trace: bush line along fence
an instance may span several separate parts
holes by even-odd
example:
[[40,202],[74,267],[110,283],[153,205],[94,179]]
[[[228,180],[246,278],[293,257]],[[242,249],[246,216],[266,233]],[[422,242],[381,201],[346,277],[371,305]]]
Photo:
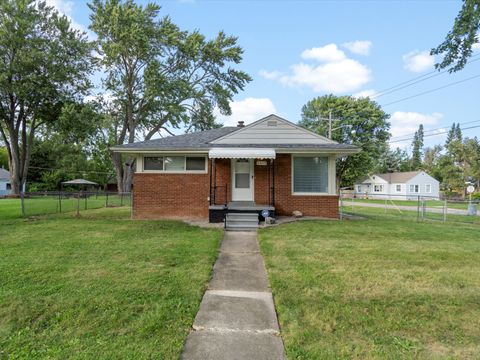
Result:
[[45,215],[49,214],[74,212],[78,215],[85,210],[102,208],[107,207],[120,207],[124,206],[131,207],[132,201],[132,196],[130,192],[126,193],[91,191],[51,191],[49,192],[27,192],[21,194],[21,210],[24,217],[39,215]]
[[358,216],[372,218],[384,218],[388,217],[412,221],[426,221],[431,220],[435,221],[480,224],[480,213],[478,209],[480,201],[467,199],[455,200],[441,199],[425,196],[411,196],[407,198],[403,195],[374,194],[360,195],[360,196],[342,192],[340,195],[340,219],[347,219],[353,216]]

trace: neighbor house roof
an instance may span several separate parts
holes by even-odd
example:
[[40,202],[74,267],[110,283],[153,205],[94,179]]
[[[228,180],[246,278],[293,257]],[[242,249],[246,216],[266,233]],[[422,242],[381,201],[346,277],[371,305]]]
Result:
[[10,180],[10,175],[9,171],[3,168],[0,168],[0,180]]
[[361,180],[361,184],[362,183],[371,178],[372,176],[376,176],[388,182],[389,183],[405,183],[423,171],[410,171],[408,172],[396,172],[392,173],[374,174]]
[[[287,122],[287,120],[280,118],[275,115],[270,115],[246,127],[226,127],[174,136],[115,146],[111,148],[113,151],[122,152],[137,152],[160,151],[207,151],[214,148],[269,148],[291,150],[306,150],[333,151],[338,152],[353,153],[359,150],[355,145],[341,144],[328,139],[324,139],[324,143],[281,143],[281,139],[278,143],[272,143],[271,139],[265,139],[265,143],[258,142],[258,138],[252,139],[257,141],[251,144],[245,143],[236,143],[223,140],[220,144],[215,141],[224,138],[238,131],[241,132],[257,123],[266,119],[272,118]],[[314,134],[308,130],[302,128],[302,131]],[[293,126],[300,129],[297,125],[289,122]],[[315,135],[320,138],[322,137]]]

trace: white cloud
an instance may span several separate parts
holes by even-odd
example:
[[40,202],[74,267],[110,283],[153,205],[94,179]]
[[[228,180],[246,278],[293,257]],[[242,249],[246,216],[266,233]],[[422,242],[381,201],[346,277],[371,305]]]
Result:
[[475,51],[480,51],[480,42],[478,42],[472,45],[472,50]]
[[346,59],[345,53],[341,50],[338,49],[337,45],[332,43],[321,47],[316,47],[309,49],[304,50],[301,55],[302,58],[308,60],[310,59],[315,60],[322,62],[334,62],[341,61]]
[[328,63],[315,66],[303,63],[296,64],[291,67],[292,71],[291,75],[281,77],[280,81],[284,84],[292,86],[305,86],[310,87],[313,91],[318,92],[344,93],[354,91],[371,80],[371,71],[366,67],[357,61],[350,59],[346,59],[341,61]]
[[434,56],[430,55],[429,51],[420,51],[416,50],[403,55],[404,68],[411,72],[420,73],[433,68],[434,64],[435,64],[435,60]]
[[372,45],[373,45],[371,41],[363,40],[365,41],[356,41],[343,43],[342,46],[349,50],[351,52],[355,54],[362,55],[366,56],[369,55]]
[[336,44],[329,44],[322,47],[316,47],[308,49],[302,52],[301,57],[305,60],[314,60],[314,63],[301,62],[291,66],[291,72],[288,74],[284,74],[279,71],[273,71],[261,70],[259,75],[269,80],[275,80],[285,85],[295,87],[307,87],[316,92],[345,93],[356,91],[371,80],[371,70],[359,62],[355,60],[348,58],[342,50],[340,50]]
[[232,115],[228,116],[221,115],[218,110],[214,111],[218,121],[226,126],[236,126],[239,121],[243,121],[247,124],[255,121],[261,118],[276,112],[276,109],[272,101],[268,98],[254,98],[250,97],[242,100],[230,102],[230,106],[232,110]]
[[353,97],[358,98],[367,98],[365,97],[374,98],[377,94],[377,92],[375,90],[371,89],[367,89],[353,94]]
[[260,76],[268,80],[275,80],[281,77],[282,75],[282,73],[278,71],[274,71],[260,70],[259,73]]
[[401,140],[402,137],[408,138],[410,140],[405,140],[405,143],[411,143],[410,139],[417,130],[420,124],[423,124],[425,129],[428,129],[429,126],[437,125],[439,121],[443,118],[443,114],[440,113],[424,114],[416,112],[406,112],[398,111],[393,113],[390,119],[391,125],[390,131],[392,135],[392,140],[397,142],[391,144],[396,147],[400,143],[396,140]]

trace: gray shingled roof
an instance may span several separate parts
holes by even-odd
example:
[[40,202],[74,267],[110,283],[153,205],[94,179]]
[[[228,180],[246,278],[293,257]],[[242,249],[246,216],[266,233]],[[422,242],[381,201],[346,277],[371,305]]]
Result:
[[324,149],[353,150],[358,148],[356,146],[343,144],[210,144],[210,142],[240,129],[239,127],[224,127],[216,129],[208,130],[202,132],[190,133],[176,136],[172,136],[151,140],[112,147],[113,150],[143,150],[147,151],[172,150],[208,150],[214,147],[224,147],[229,148],[236,147],[243,148],[247,147],[256,148],[297,149]]
[[[389,183],[405,183],[423,171],[410,171],[408,172],[393,172],[395,173],[372,174],[372,176],[376,176],[381,178]],[[371,178],[369,176],[362,178],[359,183],[362,183]]]
[[9,171],[4,169],[5,168],[0,168],[0,180],[10,180],[10,175]]
[[213,129],[200,132],[190,133],[145,141],[128,144],[112,147],[115,150],[125,150],[129,149],[136,150],[164,150],[168,149],[172,150],[181,149],[185,149],[198,150],[207,149],[212,146],[208,143],[213,140],[228,134],[239,129],[239,127],[223,127],[221,128]]
[[396,172],[392,173],[376,174],[375,175],[381,178],[390,183],[405,183],[420,173],[422,172],[420,171],[411,171],[409,172]]

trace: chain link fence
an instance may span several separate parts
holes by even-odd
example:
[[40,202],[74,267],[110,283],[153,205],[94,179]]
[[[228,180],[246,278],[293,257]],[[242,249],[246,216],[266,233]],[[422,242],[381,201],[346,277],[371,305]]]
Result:
[[475,224],[480,225],[480,206],[479,201],[461,200],[451,200],[445,199],[441,200],[437,198],[423,196],[411,197],[407,200],[405,196],[393,195],[384,195],[370,194],[367,196],[358,197],[349,193],[340,193],[340,218],[345,219],[355,217],[378,218],[391,218],[409,221],[432,221],[453,222]]
[[57,192],[32,192],[22,193],[21,200],[22,215],[27,217],[30,216],[45,215],[59,213],[74,213],[79,214],[83,211],[93,209],[109,207],[131,207],[132,201],[132,197],[131,193],[106,192],[70,191],[61,191]]

